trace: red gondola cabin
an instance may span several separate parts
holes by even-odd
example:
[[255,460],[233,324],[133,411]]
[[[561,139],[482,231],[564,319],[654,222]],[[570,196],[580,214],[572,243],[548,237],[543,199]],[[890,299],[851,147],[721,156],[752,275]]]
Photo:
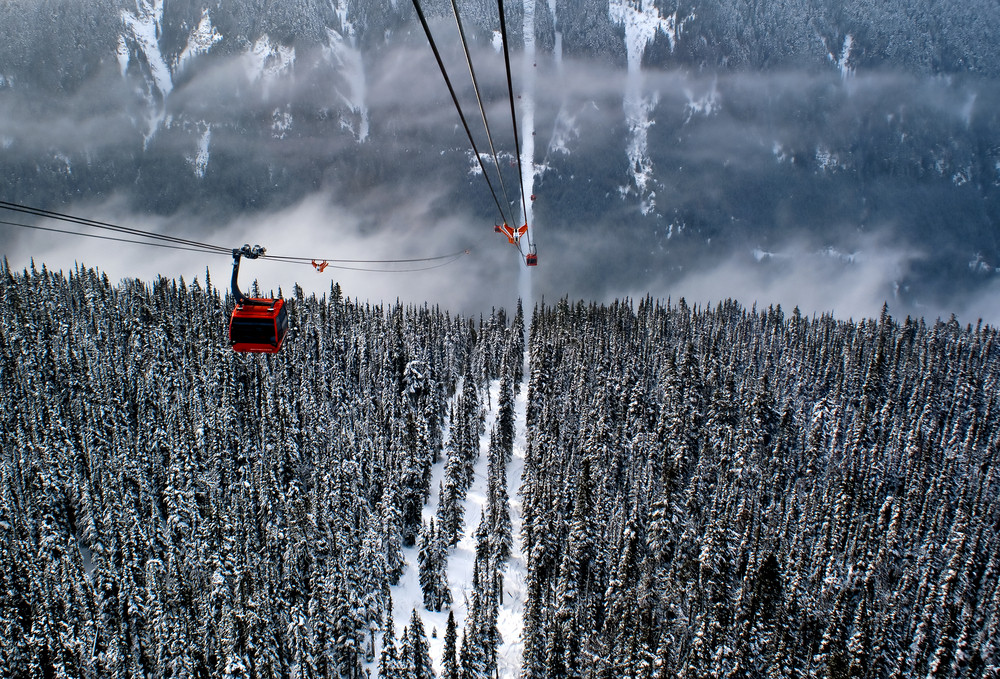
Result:
[[534,244],[529,245],[529,251],[525,257],[525,264],[528,266],[537,266],[537,252]]
[[264,353],[277,353],[280,349],[288,329],[287,308],[284,299],[256,298],[249,298],[241,292],[238,285],[238,276],[240,261],[243,256],[255,259],[265,254],[264,248],[258,246],[251,248],[248,244],[239,249],[233,249],[234,264],[231,285],[236,304],[229,323],[229,338],[232,349],[237,352]]
[[229,338],[233,350],[239,352],[266,353],[278,353],[288,328],[287,310],[283,299],[270,299],[244,298],[234,309],[229,325]]

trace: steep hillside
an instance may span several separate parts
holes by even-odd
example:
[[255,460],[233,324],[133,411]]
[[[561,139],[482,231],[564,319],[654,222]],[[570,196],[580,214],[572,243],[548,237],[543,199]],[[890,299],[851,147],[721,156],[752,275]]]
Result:
[[[575,295],[608,299],[653,285],[664,291],[695,272],[738,265],[765,279],[791,271],[789,260],[808,258],[813,269],[831,265],[830,252],[889,259],[868,294],[908,313],[964,308],[969,297],[996,287],[1000,261],[995,225],[1000,219],[999,16],[995,3],[941,0],[736,2],[590,0],[506,3],[515,61],[515,88],[522,107],[531,106],[536,218],[550,250],[572,250],[586,265],[568,260],[550,281],[569,280]],[[44,207],[112,203],[140,214],[181,215],[192,232],[289,206],[319,192],[366,216],[365,228],[392,237],[401,220],[419,220],[422,227],[448,214],[489,229],[493,208],[410,4],[317,0],[201,3],[183,0],[5,2],[0,13],[9,38],[0,45],[0,176],[7,199]],[[495,5],[476,1],[461,6],[504,160],[513,154],[501,61],[493,45],[498,22]],[[425,3],[467,113],[475,107],[448,3]],[[605,275],[598,279],[578,274],[601,257]],[[838,265],[837,277],[865,277]],[[753,259],[755,250],[778,256]],[[530,64],[521,47],[532,44]]]
[[[0,665],[10,677],[175,676],[361,676],[363,663],[377,660],[376,634],[385,628],[391,605],[389,588],[399,580],[403,566],[401,548],[417,543],[432,464],[440,458],[447,401],[462,374],[468,395],[498,376],[505,353],[515,354],[502,313],[477,326],[438,309],[360,306],[341,297],[339,287],[322,299],[293,295],[290,333],[281,354],[271,357],[236,355],[226,346],[225,300],[208,284],[160,280],[150,287],[133,280],[114,286],[93,270],[79,269],[66,276],[43,269],[14,274],[4,266],[0,274],[0,523]],[[478,418],[467,424],[478,441]]]

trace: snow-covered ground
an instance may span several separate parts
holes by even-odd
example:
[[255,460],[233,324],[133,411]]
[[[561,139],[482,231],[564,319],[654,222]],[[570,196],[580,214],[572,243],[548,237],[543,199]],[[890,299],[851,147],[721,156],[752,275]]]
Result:
[[[172,75],[166,60],[160,50],[159,43],[164,7],[164,0],[139,0],[136,4],[136,12],[122,11],[121,18],[132,39],[143,54],[148,65],[156,87],[162,97],[166,97],[173,89]],[[118,58],[123,71],[127,65],[128,54],[122,52],[123,40],[119,44]]]
[[[369,130],[369,119],[366,101],[367,85],[361,53],[354,44],[353,28],[347,23],[343,34],[327,28],[328,44],[324,51],[325,58],[344,76],[344,85],[336,86],[337,93],[343,102],[357,118],[357,120],[342,117],[341,126],[352,131],[358,142],[366,141]],[[346,8],[343,12],[346,17]]]
[[[519,675],[522,653],[521,638],[526,566],[521,542],[521,503],[516,492],[520,485],[526,445],[525,431],[526,385],[522,384],[515,401],[515,437],[512,462],[508,465],[507,476],[511,499],[511,515],[513,538],[512,555],[504,575],[503,600],[499,613],[498,626],[502,641],[497,657],[499,677],[513,679]],[[448,571],[455,617],[460,638],[464,627],[475,555],[475,534],[486,499],[487,474],[490,431],[497,418],[500,384],[496,379],[490,383],[485,432],[480,438],[480,453],[475,469],[475,477],[464,504],[465,508],[463,536],[456,547],[450,550]],[[418,610],[428,637],[429,651],[436,673],[441,674],[445,632],[449,609],[437,612],[424,609],[422,592],[419,583],[417,547],[403,548],[407,566],[398,584],[391,588],[396,638],[408,623],[413,610]],[[423,508],[423,519],[428,522],[434,518],[439,499],[438,490],[444,475],[445,460],[443,455],[442,460],[433,466],[430,498]],[[374,661],[369,667],[374,677],[377,673],[381,644],[380,635]]]
[[[655,209],[656,200],[653,163],[648,153],[648,130],[652,123],[651,113],[658,103],[658,95],[645,96],[641,65],[644,54],[659,33],[666,35],[672,52],[683,27],[684,20],[678,20],[677,12],[665,17],[661,15],[653,0],[612,0],[609,5],[609,15],[612,21],[624,27],[627,59],[627,75],[624,102],[624,109],[630,133],[627,150],[630,171],[641,203],[640,207],[642,214],[647,215]],[[624,186],[620,188],[623,197],[632,191],[633,186]]]
[[193,59],[199,55],[209,52],[214,45],[223,39],[222,34],[212,25],[209,10],[204,8],[198,25],[191,31],[184,49],[176,61],[175,72],[181,71]]

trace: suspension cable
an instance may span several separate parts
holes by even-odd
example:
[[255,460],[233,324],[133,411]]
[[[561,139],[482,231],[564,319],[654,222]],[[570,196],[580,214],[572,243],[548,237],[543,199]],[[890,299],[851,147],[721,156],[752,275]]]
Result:
[[[217,255],[232,256],[232,248],[146,231],[132,227],[127,227],[0,200],[0,208],[48,219],[150,239],[144,240],[62,229],[42,225],[0,220],[0,225],[147,246]],[[373,260],[355,259],[321,258],[327,266],[337,269],[386,273],[395,273],[424,271],[447,265],[461,257],[470,254],[470,250],[466,249],[441,255],[428,257]],[[291,264],[309,264],[318,257],[281,256],[262,255],[264,259]],[[410,265],[403,268],[386,268],[386,265]]]
[[64,229],[0,220],[0,225],[13,226],[28,229],[86,237],[103,240],[150,246],[155,247],[179,250],[209,253],[216,254],[218,250],[199,247],[176,245],[168,243],[144,241],[98,234],[78,232]]
[[[356,266],[350,266],[339,264],[330,264],[328,259],[326,268],[341,270],[380,273],[406,273],[432,270],[445,266],[470,253],[470,249],[437,257],[420,260],[384,260],[384,263],[389,263],[411,261],[437,262],[423,266],[412,266],[401,268],[380,268]],[[263,255],[262,259],[294,264],[300,264],[309,262],[290,261]]]
[[[505,64],[511,115],[517,161],[518,173],[521,196],[522,211],[527,224],[527,206],[525,202],[526,195],[524,189],[521,150],[519,140],[510,62],[508,39],[506,28],[503,0],[498,0],[499,19]],[[529,244],[531,242],[529,233]]]
[[345,259],[314,257],[305,257],[282,255],[272,255],[268,254],[262,255],[268,259],[289,263],[309,263],[313,260],[318,260],[325,261],[329,263],[335,262],[343,264],[381,264],[404,263],[417,263],[438,261],[458,257],[469,253],[469,250],[465,249],[447,254],[429,257],[377,260]]
[[204,249],[204,250],[230,253],[231,249],[188,239],[171,236],[129,227],[121,226],[107,222],[78,217],[62,213],[0,200],[0,208],[35,216],[67,222],[98,229],[111,231],[186,246]]
[[476,144],[450,79],[425,17],[418,0],[412,0],[412,2],[449,91],[454,105],[458,113],[475,155],[499,212],[502,221],[507,222],[496,193],[487,173]]
[[[456,0],[451,0],[451,4],[455,18],[461,42],[468,66],[473,86],[476,96],[490,148],[497,172],[502,193],[508,210],[512,210],[512,204],[507,193],[499,160],[495,147],[477,80],[467,41]],[[516,220],[512,219],[509,224],[515,224]],[[511,211],[511,217],[515,216]]]

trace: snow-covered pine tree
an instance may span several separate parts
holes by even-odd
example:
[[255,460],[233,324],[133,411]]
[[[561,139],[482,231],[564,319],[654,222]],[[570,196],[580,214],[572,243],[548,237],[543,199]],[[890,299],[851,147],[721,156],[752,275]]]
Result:
[[442,662],[442,679],[460,679],[460,668],[458,660],[457,633],[457,628],[453,611],[449,609],[449,614],[444,639],[444,646]]
[[490,561],[497,570],[506,570],[507,561],[510,556],[513,540],[509,501],[507,489],[507,455],[503,447],[498,430],[492,430],[490,439],[487,480],[486,519],[488,523],[488,532],[490,544]]
[[411,615],[407,636],[407,660],[413,679],[434,679],[435,675],[429,654],[427,638],[421,619],[415,608]]

